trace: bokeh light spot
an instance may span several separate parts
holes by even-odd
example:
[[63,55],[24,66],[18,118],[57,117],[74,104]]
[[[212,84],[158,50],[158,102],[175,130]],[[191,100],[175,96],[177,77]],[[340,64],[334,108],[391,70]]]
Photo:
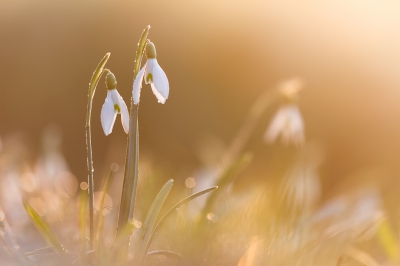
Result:
[[196,184],[196,182],[194,178],[190,177],[186,179],[185,182],[186,187],[190,188],[194,188]]
[[88,186],[89,185],[85,182],[81,182],[80,185],[80,189],[83,190],[87,190]]
[[112,172],[116,172],[120,169],[119,168],[118,164],[114,163],[112,163],[110,167],[110,169]]
[[20,186],[23,191],[27,192],[31,192],[35,189],[37,184],[35,176],[31,173],[30,172],[27,172],[23,173],[20,179]]

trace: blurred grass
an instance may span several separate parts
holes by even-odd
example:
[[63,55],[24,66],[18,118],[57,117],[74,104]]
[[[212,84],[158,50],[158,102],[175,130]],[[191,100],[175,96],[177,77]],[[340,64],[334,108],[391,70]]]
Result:
[[66,251],[61,243],[59,239],[52,230],[50,226],[34,209],[29,203],[26,199],[23,199],[23,204],[29,216],[36,227],[40,232],[44,238],[51,246],[54,250],[56,252],[60,254],[62,254],[66,252]]
[[[165,111],[162,116],[148,116],[144,119],[142,135],[145,143],[152,146],[141,159],[137,207],[134,216],[122,230],[122,235],[132,236],[129,257],[132,263],[135,251],[139,249],[138,259],[148,265],[330,265],[334,266],[361,265],[399,266],[400,217],[398,209],[398,135],[396,121],[398,104],[396,95],[389,91],[398,85],[396,73],[397,49],[385,49],[396,43],[397,26],[388,22],[398,11],[383,4],[308,4],[309,9],[300,6],[286,7],[282,4],[264,3],[259,9],[248,3],[229,3],[229,7],[214,2],[201,5],[182,4],[179,10],[164,4],[148,13],[136,15],[158,23],[158,38],[165,43],[163,59],[173,75],[175,111]],[[62,194],[54,188],[55,180],[62,170],[52,163],[60,159],[60,153],[45,153],[36,159],[29,136],[22,141],[19,133],[3,137],[0,145],[1,203],[11,226],[1,223],[0,261],[9,265],[36,263],[43,265],[79,263],[86,266],[94,256],[98,265],[114,265],[113,243],[120,243],[114,232],[120,195],[121,175],[106,179],[105,186],[94,188],[103,192],[97,212],[97,251],[90,250],[88,241],[87,190],[72,194],[68,182],[61,182]],[[107,35],[106,41],[97,47],[98,34],[93,33],[91,46],[82,40],[89,30],[81,23],[86,15],[77,15],[77,20],[62,16],[63,7],[54,14],[59,24],[51,25],[47,19],[26,29],[33,16],[47,17],[49,9],[31,5],[25,11],[18,25],[25,31],[34,33],[28,38],[35,46],[22,46],[16,30],[7,23],[2,23],[6,46],[2,53],[7,59],[3,69],[5,88],[3,99],[11,111],[28,103],[42,106],[40,112],[1,112],[9,117],[13,128],[21,128],[20,114],[28,117],[26,123],[37,131],[45,114],[59,121],[57,115],[67,113],[75,119],[80,101],[73,92],[77,83],[83,84],[88,70],[83,68],[63,83],[35,64],[45,57],[55,69],[61,60],[71,69],[81,64],[83,55],[95,58],[105,45],[116,44],[114,49],[122,62],[133,46],[124,30],[114,30],[131,24],[132,10],[121,10],[119,5],[92,9],[101,19],[121,15],[121,21],[106,24],[98,23],[99,33]],[[331,141],[321,149],[329,155],[325,157],[311,140],[300,150],[277,143],[267,146],[261,143],[260,131],[268,125],[264,109],[268,106],[276,90],[263,88],[272,81],[299,72],[306,76],[311,88],[303,105],[309,137]],[[217,144],[233,143],[220,152],[214,141],[202,145],[209,153],[203,165],[187,164],[189,155],[201,161],[202,156],[191,150],[196,138],[209,130],[219,136]],[[82,36],[71,34],[52,45],[59,49],[32,53],[50,39],[63,23],[74,26],[70,32],[81,32]],[[177,173],[178,168],[180,172],[162,207],[161,202],[149,212],[160,187]],[[121,156],[116,152],[120,137],[118,131],[109,151],[104,139],[97,139],[108,159],[122,162]],[[69,138],[68,147],[84,142],[75,141],[81,126],[66,118]],[[71,57],[77,61],[62,60],[59,56],[70,57],[64,50],[76,44],[66,41],[79,41],[80,52]],[[84,165],[80,151],[67,149],[67,159]],[[66,246],[70,252],[68,257],[50,253],[46,243],[62,255]],[[369,172],[377,164],[396,168]],[[201,190],[218,184],[219,190],[194,199],[212,189]],[[123,65],[117,70],[131,76],[131,69]],[[107,175],[107,164],[99,168],[99,177]],[[158,108],[150,104],[142,109],[149,113]],[[183,181],[190,174],[194,185],[185,185]],[[8,12],[3,8],[3,19],[7,22]],[[46,91],[40,91],[46,75]],[[164,161],[158,159],[166,154],[171,157]],[[353,5],[354,11],[341,7]],[[250,102],[255,96],[258,100],[251,106]],[[39,167],[35,159],[45,162]],[[75,179],[82,180],[83,176],[78,173]],[[56,84],[64,89],[53,90]],[[244,109],[250,106],[247,118]],[[9,99],[23,100],[17,104]],[[237,136],[231,132],[239,127]],[[27,197],[21,205],[21,195]],[[55,101],[56,96],[66,101]],[[346,39],[347,34],[357,37]],[[179,167],[169,166],[175,162]],[[39,232],[32,228],[32,222]]]

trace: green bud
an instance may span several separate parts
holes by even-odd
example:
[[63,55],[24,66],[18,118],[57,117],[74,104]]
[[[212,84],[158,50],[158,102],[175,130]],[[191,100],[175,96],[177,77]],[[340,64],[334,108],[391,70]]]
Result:
[[114,74],[110,72],[109,71],[106,77],[106,87],[108,90],[112,90],[116,88],[117,86],[117,82]]
[[154,44],[150,41],[148,41],[146,47],[146,55],[148,59],[155,59],[156,57],[156,50]]

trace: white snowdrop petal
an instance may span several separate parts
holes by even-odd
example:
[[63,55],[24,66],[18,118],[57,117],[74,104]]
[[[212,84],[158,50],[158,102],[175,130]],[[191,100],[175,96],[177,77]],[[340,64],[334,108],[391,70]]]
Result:
[[114,105],[117,104],[119,104],[119,98],[120,96],[117,90],[118,89],[111,89],[113,90],[108,90],[108,96],[109,94]]
[[[145,84],[152,83],[153,83],[154,73],[153,75],[154,64],[156,61],[156,59],[148,59],[146,63],[147,66],[146,69],[144,77],[145,79]],[[151,74],[151,75],[149,78],[149,74]]]
[[120,109],[122,126],[123,126],[125,133],[127,133],[128,135],[129,129],[129,114],[128,109],[122,97],[119,94],[119,100],[120,106],[119,104]]
[[153,82],[158,92],[158,93],[162,95],[164,99],[167,99],[169,95],[169,84],[168,79],[165,73],[161,67],[159,65],[156,59],[154,59],[153,76]]
[[296,145],[300,146],[299,145],[303,144],[304,140],[304,123],[301,114],[299,110],[296,106],[292,106],[290,110],[290,121],[292,129],[292,135],[293,141]]
[[108,135],[112,132],[113,126],[115,122],[116,116],[117,114],[114,109],[114,104],[112,101],[110,92],[108,92],[105,102],[103,105],[101,112],[101,122],[103,130],[106,136]]
[[271,123],[264,136],[265,140],[270,143],[276,140],[279,135],[281,135],[281,140],[283,144],[287,145],[291,143],[297,146],[301,146],[304,142],[305,139],[304,134],[304,123],[300,111],[296,105],[292,104],[288,104],[281,107],[273,118]]
[[158,102],[164,104],[166,100],[167,99],[163,97],[158,91],[155,87],[154,84],[151,84],[151,87],[154,94],[158,100]]
[[280,108],[274,117],[270,125],[265,133],[264,138],[266,142],[271,143],[275,141],[279,134],[280,133],[285,130],[284,129],[286,124],[286,111],[284,108]]
[[138,104],[140,100],[140,96],[142,84],[142,82],[145,72],[147,63],[144,66],[139,72],[134,81],[132,94],[133,96],[133,101],[136,106]]

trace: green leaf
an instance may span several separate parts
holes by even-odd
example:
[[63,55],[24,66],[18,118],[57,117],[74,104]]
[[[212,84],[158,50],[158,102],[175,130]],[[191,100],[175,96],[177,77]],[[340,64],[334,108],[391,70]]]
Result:
[[184,257],[181,254],[166,250],[155,250],[157,251],[152,251],[147,253],[147,256],[156,255],[163,255],[168,257],[174,260],[179,261]]
[[[130,220],[133,220],[133,216],[136,197],[136,193],[138,180],[139,145],[138,116],[138,105],[134,105],[132,100],[131,102],[130,115],[130,126],[126,153],[124,178],[122,187],[121,200],[119,211],[117,229],[117,237],[120,241],[120,246],[116,246],[116,250],[120,254],[116,256],[119,257],[124,261],[128,253],[129,238],[124,239],[125,233],[122,233],[126,228]],[[147,26],[143,31],[139,41],[134,64],[134,81],[135,79],[140,67],[143,54],[147,41],[147,37],[151,26]]]
[[28,202],[26,199],[23,199],[23,204],[29,216],[36,227],[48,243],[58,254],[59,254],[67,253],[59,240],[45,220],[38,214]]
[[[250,163],[253,157],[251,153],[246,153],[240,157],[226,169],[218,180],[216,185],[222,189],[235,179]],[[219,194],[219,193],[213,193],[208,198],[204,207],[202,211],[202,215],[200,216],[204,217],[208,214]],[[222,190],[219,190],[220,193]]]
[[89,84],[89,89],[90,95],[93,95],[98,82],[104,69],[104,67],[108,60],[110,56],[110,53],[107,53],[100,62],[97,67],[93,73],[91,80]]
[[138,48],[136,52],[135,60],[134,79],[135,79],[139,71],[145,47],[146,47],[147,38],[150,28],[151,28],[149,24],[143,31],[140,39],[138,44]]
[[156,219],[161,208],[173,185],[173,180],[171,179],[166,183],[160,191],[155,199],[152,204],[141,229],[134,256],[134,261],[135,261],[134,265],[142,265],[143,262],[146,255],[147,247],[149,241],[151,236]]
[[149,241],[147,245],[146,251],[147,251],[153,239],[159,228],[167,218],[180,208],[181,206],[198,197],[214,190],[218,188],[219,187],[216,186],[209,188],[196,193],[189,196],[182,200],[177,203],[167,211],[167,212],[160,220],[155,227],[152,233]]
[[[93,73],[91,80],[89,84],[89,102],[90,108],[91,106],[91,102],[92,102],[96,87],[102,74],[104,73],[104,67],[108,60],[110,56],[110,53],[107,53],[100,62],[97,67]],[[86,122],[86,126],[88,126],[90,122],[90,115],[87,115]],[[90,109],[90,112],[88,113],[91,113],[91,108]]]

